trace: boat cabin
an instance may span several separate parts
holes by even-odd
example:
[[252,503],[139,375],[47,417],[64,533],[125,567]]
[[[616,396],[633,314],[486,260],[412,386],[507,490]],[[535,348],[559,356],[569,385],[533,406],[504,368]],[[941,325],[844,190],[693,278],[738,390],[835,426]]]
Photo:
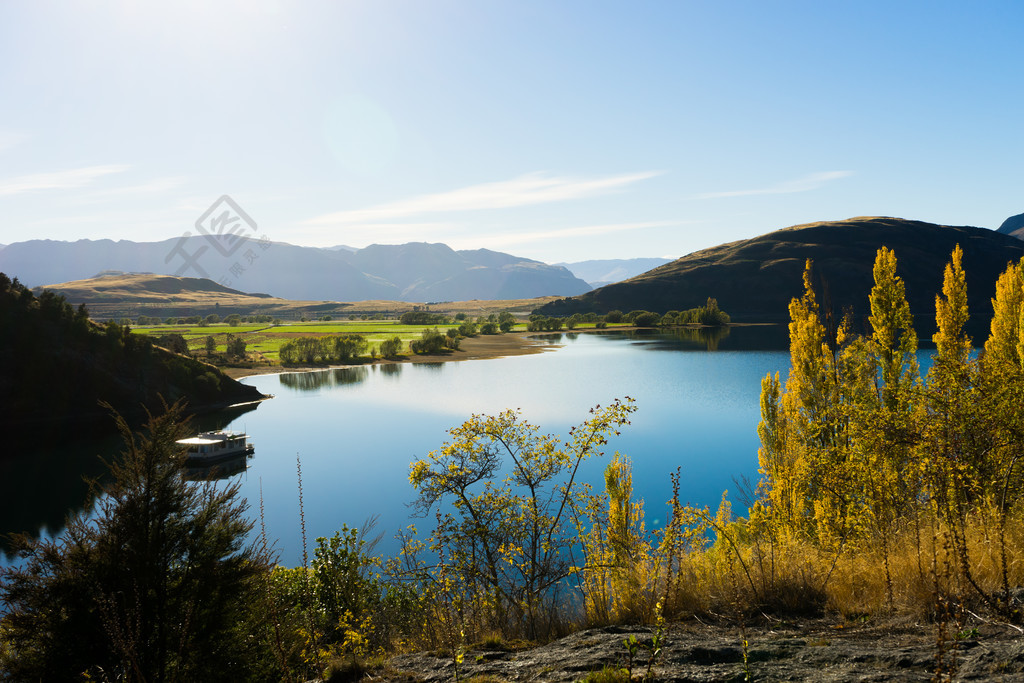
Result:
[[189,459],[195,459],[199,460],[232,456],[251,452],[253,448],[247,441],[247,435],[239,432],[218,431],[202,432],[194,437],[179,440],[175,443],[183,446],[187,446]]

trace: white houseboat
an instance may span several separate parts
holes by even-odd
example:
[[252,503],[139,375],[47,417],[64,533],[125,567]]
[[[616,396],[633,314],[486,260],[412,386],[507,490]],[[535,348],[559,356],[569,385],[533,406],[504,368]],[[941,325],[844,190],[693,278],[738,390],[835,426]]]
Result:
[[194,437],[178,440],[177,443],[188,448],[186,464],[192,466],[205,466],[251,454],[255,451],[253,444],[249,443],[247,435],[240,432],[216,431],[209,431],[201,433]]

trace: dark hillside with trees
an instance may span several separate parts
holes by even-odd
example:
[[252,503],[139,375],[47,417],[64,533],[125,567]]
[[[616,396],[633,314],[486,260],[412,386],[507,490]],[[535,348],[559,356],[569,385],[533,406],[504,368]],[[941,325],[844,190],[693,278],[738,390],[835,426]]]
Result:
[[216,409],[235,403],[257,400],[263,396],[257,390],[232,380],[213,367],[154,345],[150,340],[110,321],[102,326],[90,321],[85,307],[73,309],[62,296],[47,291],[36,297],[29,289],[0,272],[0,395],[4,396],[4,410],[0,418],[0,425],[27,428],[58,422],[112,425],[108,410],[99,404],[104,401],[127,418],[142,417],[145,408],[159,412],[162,396],[168,403],[184,398],[193,412]]
[[578,313],[644,309],[660,313],[673,309],[681,310],[703,305],[709,296],[716,298],[722,310],[728,311],[733,322],[787,322],[789,301],[801,295],[800,280],[806,259],[814,259],[816,284],[822,290],[822,311],[831,312],[836,325],[846,309],[853,311],[856,332],[864,330],[869,309],[862,294],[873,286],[872,268],[876,253],[884,245],[899,254],[899,275],[906,284],[906,296],[917,327],[924,338],[935,327],[934,296],[941,289],[943,268],[956,244],[962,246],[969,307],[977,313],[968,332],[977,337],[984,337],[996,280],[1008,263],[1024,257],[1024,241],[984,228],[947,226],[888,217],[859,217],[840,221],[820,222],[785,228],[751,239],[726,244],[693,253],[628,280],[544,305],[538,313],[561,316]]

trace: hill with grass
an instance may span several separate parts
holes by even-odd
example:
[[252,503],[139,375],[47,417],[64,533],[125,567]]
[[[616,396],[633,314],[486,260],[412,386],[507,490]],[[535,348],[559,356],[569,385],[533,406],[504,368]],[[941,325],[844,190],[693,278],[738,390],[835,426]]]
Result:
[[101,326],[91,321],[84,306],[76,310],[60,295],[47,291],[36,297],[30,290],[0,272],[0,395],[4,395],[4,409],[0,415],[0,424],[12,432],[29,435],[33,427],[74,424],[92,427],[101,424],[114,427],[103,401],[130,420],[144,416],[146,409],[162,412],[162,401],[187,400],[190,412],[204,412],[264,397],[255,388],[238,383],[207,364],[173,353],[113,322]]
[[33,289],[38,296],[46,289],[61,294],[73,305],[85,304],[93,317],[104,319],[136,318],[140,315],[163,318],[170,316],[183,317],[216,313],[224,317],[232,314],[247,315],[266,315],[292,318],[304,315],[316,317],[327,311],[338,312],[344,304],[320,301],[295,301],[273,297],[262,293],[249,293],[227,287],[207,278],[179,277],[149,273],[128,273],[117,271],[106,271],[93,277],[79,280],[49,284]]
[[143,272],[214,280],[229,288],[268,293],[276,297],[304,301],[399,300],[408,302],[517,299],[551,295],[570,296],[588,291],[591,287],[564,268],[486,249],[457,251],[443,244],[413,243],[398,245],[373,245],[359,250],[306,247],[254,239],[239,245],[214,236],[194,236],[150,243],[104,240],[81,240],[74,242],[34,240],[12,244],[0,251],[0,271],[15,275],[29,287],[90,278],[103,271]]
[[815,280],[823,307],[837,319],[848,309],[854,316],[856,329],[860,331],[869,312],[868,295],[873,283],[872,268],[877,250],[884,245],[895,251],[898,261],[898,274],[905,281],[907,298],[920,336],[927,339],[934,331],[934,296],[941,291],[943,270],[955,245],[962,245],[972,323],[971,332],[975,337],[986,336],[995,280],[1010,262],[1024,258],[1024,241],[988,229],[939,225],[891,217],[859,217],[846,220],[811,223],[783,229],[753,238],[698,251],[625,281],[600,288],[576,297],[555,301],[538,309],[546,315],[645,309],[661,313],[701,306],[712,296],[735,322],[787,322],[789,300],[801,295],[805,260],[813,259]]
[[[143,315],[155,322],[171,317],[178,318],[216,314],[224,319],[233,314],[244,316],[267,316],[284,320],[319,319],[330,316],[336,319],[366,316],[396,317],[401,313],[426,305],[394,300],[369,300],[354,302],[289,300],[258,293],[248,293],[226,287],[206,278],[186,278],[148,273],[129,273],[109,271],[87,279],[50,284],[33,289],[38,296],[46,289],[62,295],[73,305],[85,304],[94,319],[137,320]],[[525,313],[558,297],[530,297],[532,298],[452,301],[429,306],[430,310],[454,315],[458,313],[475,316],[506,311]]]

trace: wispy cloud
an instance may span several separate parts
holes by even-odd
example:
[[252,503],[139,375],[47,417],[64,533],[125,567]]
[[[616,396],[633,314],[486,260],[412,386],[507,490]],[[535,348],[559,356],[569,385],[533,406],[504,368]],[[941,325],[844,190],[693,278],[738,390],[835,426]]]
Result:
[[827,183],[853,175],[853,171],[830,171],[811,174],[794,180],[787,181],[766,187],[755,189],[724,191],[699,194],[691,197],[691,199],[708,199],[763,195],[789,194],[809,191],[817,189]]
[[652,222],[633,222],[580,226],[540,231],[519,232],[488,235],[480,235],[470,238],[478,247],[507,246],[564,238],[572,238],[585,237],[651,228],[678,225],[680,221],[656,221]]
[[120,165],[103,165],[63,171],[27,175],[0,180],[0,196],[19,194],[36,191],[60,189],[72,189],[86,186],[101,177],[125,171],[130,166]]
[[416,196],[394,202],[361,209],[331,213],[303,221],[308,225],[325,225],[363,223],[389,220],[428,213],[467,211],[508,208],[584,198],[619,190],[628,185],[660,175],[662,172],[651,171],[587,179],[567,177],[556,177],[541,173],[531,173],[511,180],[474,185],[447,192]]
[[156,179],[142,184],[118,187],[89,192],[86,200],[92,201],[114,197],[130,196],[163,192],[179,187],[184,184],[185,179],[178,177],[169,177]]

